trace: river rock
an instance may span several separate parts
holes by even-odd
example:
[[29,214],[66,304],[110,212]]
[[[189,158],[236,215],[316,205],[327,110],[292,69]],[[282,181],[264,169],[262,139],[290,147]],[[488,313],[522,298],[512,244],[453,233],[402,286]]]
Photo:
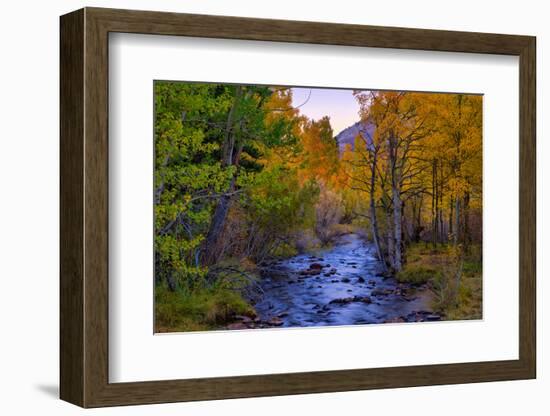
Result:
[[349,283],[350,281],[350,279],[346,277],[345,277],[341,279],[341,282],[345,283]]
[[319,263],[312,263],[311,265],[310,263],[309,269],[312,270],[321,270],[323,267],[323,265]]
[[264,267],[260,269],[260,275],[263,277],[281,278],[286,276],[287,272],[276,267]]
[[240,322],[236,322],[236,323],[229,324],[227,327],[227,329],[232,330],[237,330],[248,329],[248,328],[244,323]]
[[348,304],[354,302],[358,302],[371,303],[371,299],[369,297],[355,296],[354,297],[340,298],[334,299],[329,302],[329,304]]
[[280,326],[284,324],[283,320],[277,317],[274,317],[272,318],[266,323],[272,326]]
[[250,323],[254,320],[251,317],[243,315],[237,315],[236,314],[235,319],[239,320],[243,323]]
[[364,278],[360,276],[359,278],[358,276],[357,282],[360,283],[365,283],[365,279]]
[[371,291],[371,295],[374,296],[378,297],[379,296],[386,296],[391,294],[394,292],[390,289],[375,289]]
[[407,320],[402,317],[393,317],[395,318],[388,319],[383,322],[386,323],[402,323],[407,322],[405,321]]

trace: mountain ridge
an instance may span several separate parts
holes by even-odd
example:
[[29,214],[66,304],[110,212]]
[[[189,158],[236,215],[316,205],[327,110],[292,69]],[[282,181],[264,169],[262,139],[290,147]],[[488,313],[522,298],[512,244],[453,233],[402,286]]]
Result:
[[372,140],[372,136],[374,132],[374,124],[362,121],[359,121],[339,132],[335,137],[339,150],[340,154],[343,154],[345,150],[347,145],[351,145],[350,146],[353,151],[355,147],[355,141],[356,137],[360,134],[366,141],[365,146]]

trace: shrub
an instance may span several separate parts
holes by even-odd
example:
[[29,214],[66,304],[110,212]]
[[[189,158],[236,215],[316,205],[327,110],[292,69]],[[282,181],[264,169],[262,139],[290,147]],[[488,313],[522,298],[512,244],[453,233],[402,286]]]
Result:
[[411,264],[406,266],[403,270],[397,273],[396,277],[398,281],[403,283],[422,284],[427,282],[431,279],[438,277],[438,272],[433,268],[428,266]]
[[343,204],[342,197],[337,193],[329,189],[325,186],[320,186],[321,190],[318,201],[315,207],[316,215],[316,223],[315,227],[316,233],[319,238],[324,245],[328,244],[338,233],[338,228],[336,227],[342,218],[343,214]]
[[464,261],[463,270],[464,274],[467,275],[471,276],[480,275],[482,272],[482,264],[480,261],[476,261],[468,260],[469,261]]
[[204,289],[189,293],[185,293],[179,290],[171,291],[164,285],[158,285],[155,289],[155,332],[176,331],[195,331],[219,328],[232,319],[233,315],[242,315],[255,316],[255,311],[243,298],[238,292],[222,288]]

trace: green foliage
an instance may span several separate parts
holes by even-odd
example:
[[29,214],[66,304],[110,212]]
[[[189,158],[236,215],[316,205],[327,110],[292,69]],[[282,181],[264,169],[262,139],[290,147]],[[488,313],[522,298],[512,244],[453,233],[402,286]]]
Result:
[[[157,280],[168,279],[183,288],[199,285],[208,271],[201,263],[200,257],[211,223],[213,211],[222,195],[248,191],[252,187],[257,189],[277,175],[277,172],[262,175],[263,165],[258,161],[266,147],[284,144],[289,145],[296,141],[292,133],[293,124],[282,117],[271,117],[271,123],[265,122],[268,113],[264,106],[272,94],[272,90],[262,86],[245,87],[228,85],[167,82],[155,82],[155,250],[161,276],[157,276]],[[281,214],[290,218],[288,211],[294,209],[297,201],[290,195],[283,195],[286,189],[271,189],[264,193],[269,201],[260,201],[257,197],[253,202],[257,215],[271,216]],[[237,179],[238,189],[231,189],[231,182]]]
[[437,279],[440,273],[433,267],[427,266],[420,264],[411,264],[413,265],[403,267],[403,270],[397,273],[396,277],[398,281],[403,283],[422,284],[427,282],[433,279]]
[[158,285],[155,289],[155,332],[174,331],[195,331],[218,328],[235,315],[243,315],[254,316],[254,311],[242,297],[239,293],[225,288],[218,287],[210,289],[202,289],[189,294],[180,290],[174,291],[169,290],[165,285]]
[[482,315],[482,274],[481,245],[477,244],[469,247],[468,253],[464,255],[461,283],[458,289],[457,298],[457,302],[446,309],[447,318],[455,320],[464,319],[481,319]]
[[283,243],[273,248],[271,252],[272,256],[278,258],[289,258],[295,256],[300,253],[299,252],[297,247],[295,243],[290,244],[286,242],[283,242]]
[[182,287],[187,286],[191,282],[195,283],[205,276],[206,271],[196,260],[207,229],[214,200],[208,197],[226,188],[234,172],[234,167],[223,167],[219,160],[220,143],[216,138],[216,131],[208,128],[208,123],[221,119],[220,114],[227,112],[231,102],[230,89],[213,85],[164,82],[155,82],[155,91],[155,246],[157,261],[163,273]]
[[472,276],[481,275],[482,271],[482,265],[481,261],[473,259],[464,260],[463,273],[468,276]]
[[[312,226],[314,219],[313,209],[318,193],[317,182],[300,180],[298,169],[288,160],[281,163],[271,163],[272,149],[291,158],[300,152],[297,134],[301,120],[295,112],[286,110],[292,101],[289,90],[258,86],[186,83],[155,81],[155,174],[154,179],[155,251],[157,294],[156,301],[157,323],[164,328],[194,328],[219,325],[232,314],[250,312],[251,308],[242,296],[253,283],[239,265],[227,264],[230,258],[260,259],[267,255],[282,255],[293,251],[290,234],[301,228]],[[222,200],[228,201],[226,210],[216,213],[222,221],[212,221]],[[211,249],[219,250],[214,256],[204,254]]]
[[248,191],[243,197],[243,203],[249,210],[250,217],[260,221],[261,225],[272,230],[276,228],[278,232],[285,232],[297,226],[310,226],[313,220],[314,204],[319,193],[319,189],[316,183],[311,181],[300,187],[296,172],[280,166],[274,166],[255,175],[241,176],[242,184],[246,186]]
[[[453,106],[449,99],[394,92],[358,95],[363,121],[375,122],[377,129],[367,145],[364,138],[357,137],[355,149],[341,155],[328,117],[311,121],[292,106],[292,88],[278,87],[157,81],[154,85],[155,111],[154,235],[157,326],[162,330],[192,330],[221,327],[235,314],[254,314],[248,303],[250,289],[256,285],[254,264],[271,257],[285,257],[330,244],[334,237],[357,227],[367,234],[383,236],[379,251],[389,265],[400,272],[396,276],[400,282],[427,283],[452,301],[439,303],[450,313],[476,315],[462,309],[481,302],[481,255],[466,234],[471,231],[463,220],[460,242],[470,245],[471,254],[460,262],[462,276],[455,288],[451,286],[458,257],[442,237],[429,246],[401,244],[397,218],[414,227],[412,239],[417,241],[428,220],[436,223],[430,214],[427,194],[436,184],[446,192],[437,208],[445,218],[451,218],[451,202],[461,197],[462,217],[480,206],[481,184],[477,168],[481,160],[477,139],[481,113],[476,110],[481,100],[468,98]],[[432,159],[449,165],[436,176],[430,175]],[[403,213],[391,210],[398,206],[391,195],[402,197]],[[446,107],[463,109],[469,117],[445,111]],[[404,250],[396,261],[397,248]],[[459,125],[460,138],[454,133]],[[440,117],[433,117],[441,109]]]
[[446,316],[446,319],[456,320],[461,319],[477,319],[481,318],[482,276],[482,265],[480,257],[480,245],[470,247],[470,254],[464,254],[461,246],[445,245],[440,245],[436,247],[422,243],[414,243],[409,246],[406,263],[401,272],[397,273],[396,277],[398,281],[416,284],[428,284],[433,294],[433,308]]

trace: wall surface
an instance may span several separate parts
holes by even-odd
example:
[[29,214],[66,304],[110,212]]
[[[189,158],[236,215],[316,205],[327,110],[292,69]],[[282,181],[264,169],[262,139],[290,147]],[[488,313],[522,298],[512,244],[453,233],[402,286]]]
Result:
[[31,414],[71,415],[84,413],[81,409],[58,400],[58,216],[59,170],[58,124],[59,53],[58,16],[84,6],[95,6],[286,19],[537,35],[538,46],[538,224],[538,313],[539,347],[538,380],[526,381],[283,397],[91,410],[87,414],[118,415],[256,415],[305,414],[332,415],[345,412],[364,414],[448,415],[483,414],[513,415],[518,414],[543,415],[549,412],[550,363],[545,354],[549,333],[545,320],[548,309],[543,303],[550,300],[549,285],[543,282],[550,263],[542,251],[550,236],[549,222],[542,219],[542,213],[549,208],[548,190],[542,192],[550,170],[542,165],[550,160],[550,150],[543,128],[546,107],[550,101],[550,80],[546,63],[550,53],[550,28],[544,2],[532,0],[516,1],[462,1],[457,3],[397,0],[386,2],[280,0],[272,2],[236,0],[222,2],[213,0],[175,1],[164,0],[82,1],[56,0],[45,2],[20,0],[3,4],[0,20],[2,62],[0,66],[0,135],[2,142],[0,161],[2,199],[0,220],[1,276],[0,304],[2,332],[0,355],[1,414]]

